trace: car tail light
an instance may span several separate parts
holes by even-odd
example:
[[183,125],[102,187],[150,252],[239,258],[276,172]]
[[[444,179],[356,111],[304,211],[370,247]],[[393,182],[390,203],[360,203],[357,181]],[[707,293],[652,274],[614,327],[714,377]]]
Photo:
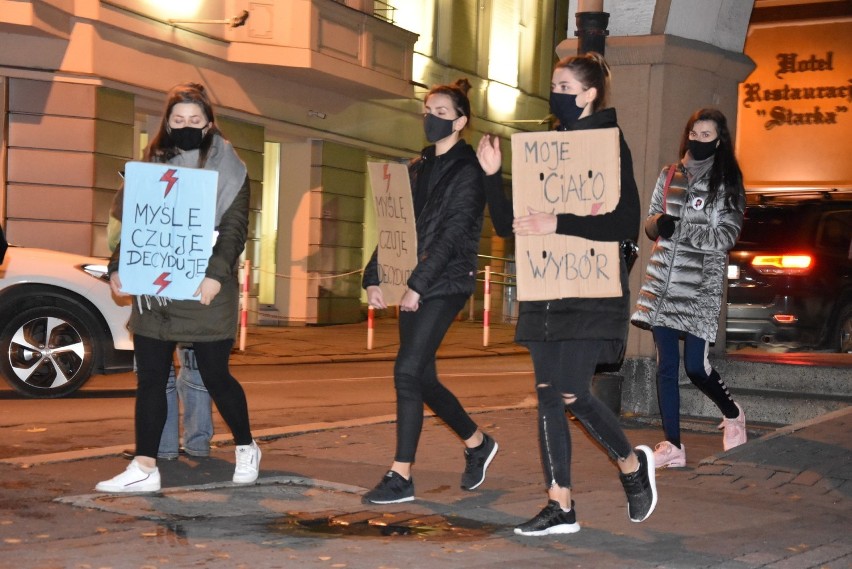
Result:
[[809,255],[798,254],[800,255],[756,255],[752,261],[752,266],[759,272],[763,274],[778,275],[800,275],[807,274],[812,269],[813,263],[813,258]]
[[798,320],[797,316],[790,314],[776,314],[771,317],[778,323],[781,324],[792,324],[797,322]]

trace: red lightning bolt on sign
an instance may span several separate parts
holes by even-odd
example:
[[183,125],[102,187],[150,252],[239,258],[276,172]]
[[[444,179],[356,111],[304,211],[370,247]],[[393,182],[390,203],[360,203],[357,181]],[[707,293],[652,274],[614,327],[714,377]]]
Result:
[[168,184],[165,190],[164,197],[168,195],[171,190],[173,186],[179,179],[173,175],[177,172],[175,169],[168,169],[159,180]]
[[389,165],[387,163],[383,165],[383,179],[388,181],[387,182],[386,187],[386,192],[389,192],[390,181],[391,175],[388,170],[389,169]]
[[153,281],[153,284],[161,286],[160,287],[155,294],[159,294],[168,286],[173,282],[167,279],[171,273],[167,272],[163,272],[158,278]]

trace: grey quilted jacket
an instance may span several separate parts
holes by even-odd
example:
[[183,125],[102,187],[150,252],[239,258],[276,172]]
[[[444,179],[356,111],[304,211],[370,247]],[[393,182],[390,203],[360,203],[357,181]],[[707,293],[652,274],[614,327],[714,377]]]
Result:
[[[743,223],[744,197],[740,199],[735,210],[724,204],[724,193],[720,187],[714,203],[707,203],[709,172],[703,177],[690,183],[682,165],[678,164],[664,203],[664,184],[670,166],[664,167],[657,181],[645,225],[645,233],[655,241],[631,322],[642,328],[661,326],[689,333],[711,342],[715,342],[721,306],[728,251],[736,242]],[[674,234],[668,239],[658,237],[657,220],[664,212],[679,218]]]

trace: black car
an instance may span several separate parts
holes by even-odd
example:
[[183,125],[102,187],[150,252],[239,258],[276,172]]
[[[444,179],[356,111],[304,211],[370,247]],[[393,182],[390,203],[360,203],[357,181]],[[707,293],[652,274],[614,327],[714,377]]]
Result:
[[852,353],[852,189],[800,192],[766,192],[748,195],[743,230],[735,247],[730,251],[728,271],[728,310],[726,332],[728,345],[763,345],[796,349],[819,349]]

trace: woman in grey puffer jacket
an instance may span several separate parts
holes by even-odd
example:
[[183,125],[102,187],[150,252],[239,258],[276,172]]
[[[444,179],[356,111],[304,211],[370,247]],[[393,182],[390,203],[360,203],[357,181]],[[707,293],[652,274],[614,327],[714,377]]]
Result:
[[631,323],[653,332],[657,353],[658,399],[666,440],[655,446],[656,468],[685,466],[685,447],[680,441],[678,376],[679,364],[679,339],[684,338],[684,368],[690,380],[718,406],[725,417],[719,427],[724,429],[723,447],[727,450],[746,442],[745,418],[742,408],[733,399],[724,382],[710,365],[707,357],[709,345],[716,337],[721,306],[728,250],[735,244],[742,226],[745,201],[741,172],[735,157],[726,118],[716,109],[700,109],[691,116],[683,132],[680,148],[681,163],[663,168],[653,194],[645,228],[647,236],[655,241]]

